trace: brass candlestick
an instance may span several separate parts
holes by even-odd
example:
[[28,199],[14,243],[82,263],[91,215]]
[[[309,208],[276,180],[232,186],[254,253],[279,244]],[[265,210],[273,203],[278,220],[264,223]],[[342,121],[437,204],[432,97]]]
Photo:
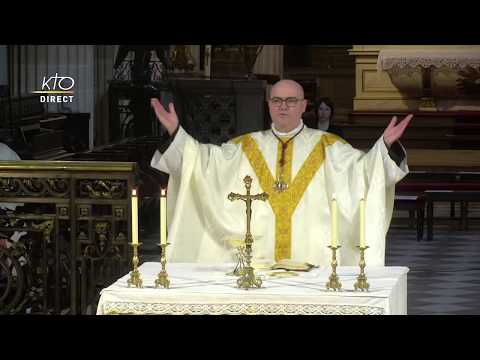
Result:
[[161,262],[162,270],[159,272],[158,277],[155,281],[155,288],[157,288],[161,286],[168,289],[170,284],[170,280],[168,279],[168,275],[166,271],[166,247],[171,244],[167,243],[165,244],[160,244],[161,248]]
[[368,246],[363,247],[359,246],[356,247],[360,249],[360,264],[359,262],[360,269],[360,273],[358,277],[357,276],[357,281],[354,285],[354,288],[356,292],[359,288],[361,291],[368,291],[369,289],[369,283],[367,282],[367,278],[364,271],[366,264],[365,260],[364,255],[365,250],[369,248]]
[[340,291],[342,286],[342,285],[336,272],[337,264],[338,264],[336,258],[336,250],[340,248],[341,246],[339,245],[335,247],[330,245],[331,246],[327,246],[332,250],[332,260],[331,264],[332,268],[332,272],[326,285],[327,290],[331,289],[335,291]]
[[139,261],[138,254],[138,248],[140,245],[140,243],[130,243],[130,244],[133,248],[133,257],[132,262],[133,266],[133,270],[131,273],[130,279],[127,280],[127,283],[128,287],[132,286],[136,286],[137,288],[141,288],[143,283],[141,277],[140,273],[138,270],[138,265]]
[[268,194],[264,193],[253,195],[250,194],[252,179],[250,176],[245,176],[244,181],[247,193],[245,195],[241,194],[231,193],[227,196],[230,201],[239,200],[243,200],[246,204],[247,226],[245,238],[245,259],[246,265],[237,282],[238,287],[248,290],[248,289],[254,287],[260,288],[262,283],[261,278],[256,278],[255,276],[253,267],[251,266],[252,252],[253,237],[250,230],[251,214],[252,213],[251,206],[253,200],[260,200],[264,201],[268,199]]

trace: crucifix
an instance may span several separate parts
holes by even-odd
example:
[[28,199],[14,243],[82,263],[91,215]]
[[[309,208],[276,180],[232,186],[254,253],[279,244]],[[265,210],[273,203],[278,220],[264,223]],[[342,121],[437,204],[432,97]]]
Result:
[[251,195],[250,192],[251,188],[252,178],[247,175],[244,179],[246,190],[246,194],[238,194],[231,192],[228,196],[229,201],[242,200],[246,203],[246,214],[247,216],[245,242],[245,254],[246,266],[241,276],[237,281],[238,287],[243,288],[247,290],[253,286],[260,287],[262,283],[261,279],[255,277],[253,269],[251,265],[253,237],[251,234],[250,227],[252,208],[251,210],[252,201],[257,200],[266,201],[268,198],[268,194],[264,192],[260,194]]

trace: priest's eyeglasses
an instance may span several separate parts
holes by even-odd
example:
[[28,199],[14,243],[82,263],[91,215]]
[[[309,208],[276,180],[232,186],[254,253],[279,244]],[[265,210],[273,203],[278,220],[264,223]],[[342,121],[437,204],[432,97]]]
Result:
[[296,107],[299,101],[303,100],[304,99],[299,99],[295,97],[289,97],[284,99],[279,97],[274,97],[269,100],[270,104],[274,107],[281,107],[282,103],[285,102],[285,103],[288,108],[292,108]]

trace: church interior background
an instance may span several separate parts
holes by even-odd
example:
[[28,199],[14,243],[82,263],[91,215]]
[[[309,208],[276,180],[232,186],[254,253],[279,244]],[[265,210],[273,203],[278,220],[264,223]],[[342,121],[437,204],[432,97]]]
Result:
[[[352,146],[366,150],[374,144],[392,116],[414,113],[415,118],[402,141],[407,151],[410,174],[397,185],[393,220],[387,236],[386,266],[408,266],[408,314],[480,314],[480,271],[475,263],[480,247],[480,46],[306,45],[0,45],[0,137],[24,162],[0,164],[0,201],[18,206],[0,209],[0,314],[95,314],[101,290],[131,269],[131,221],[130,194],[133,187],[139,190],[139,262],[159,261],[159,188],[167,185],[168,176],[150,167],[153,153],[167,143],[168,135],[156,120],[148,101],[153,95],[165,102],[173,98],[183,127],[199,141],[219,144],[244,133],[269,128],[270,122],[266,101],[272,84],[282,78],[294,79],[304,87],[308,104],[304,119],[312,118],[313,101],[320,97],[329,97],[335,105],[334,122]],[[40,91],[63,90],[62,96],[51,96]]]

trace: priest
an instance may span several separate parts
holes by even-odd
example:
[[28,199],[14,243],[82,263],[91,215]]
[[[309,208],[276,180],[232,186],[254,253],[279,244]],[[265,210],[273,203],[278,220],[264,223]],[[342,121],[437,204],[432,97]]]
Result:
[[365,199],[365,243],[370,247],[366,254],[368,265],[384,265],[385,253],[385,239],[392,217],[395,184],[408,173],[405,151],[398,141],[411,120],[413,115],[409,115],[399,122],[395,116],[382,135],[368,152],[358,151],[337,135],[306,127],[301,118],[307,106],[302,86],[293,80],[281,80],[272,87],[268,101],[269,109],[272,120],[271,129],[242,135],[220,146],[199,143],[181,127],[172,102],[166,110],[157,99],[152,99],[151,104],[160,123],[167,129],[172,141],[164,152],[157,151],[151,161],[151,166],[169,174],[167,214],[170,246],[167,255],[170,261],[211,263],[234,262],[234,252],[228,240],[234,237],[243,238],[246,230],[245,203],[237,201],[231,202],[227,197],[230,192],[245,193],[243,178],[247,175],[253,178],[251,194],[266,192],[269,196],[268,201],[254,201],[252,207],[251,230],[254,239],[253,262],[274,262],[287,259],[323,266],[331,264],[331,251],[328,247],[331,240],[331,199],[336,198],[338,223],[338,244],[342,246],[337,256],[339,265],[357,265],[359,258],[359,206],[361,198]]

